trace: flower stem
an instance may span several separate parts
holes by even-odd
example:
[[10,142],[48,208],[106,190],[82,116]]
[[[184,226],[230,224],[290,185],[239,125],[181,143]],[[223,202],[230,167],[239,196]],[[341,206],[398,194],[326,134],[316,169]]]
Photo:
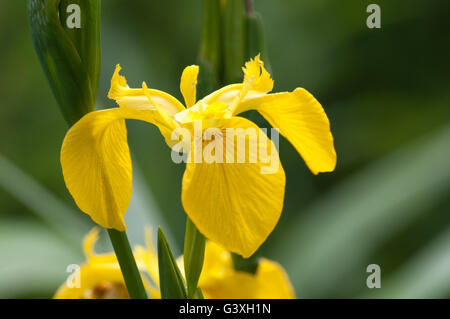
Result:
[[148,299],[142,280],[142,279],[135,260],[127,237],[126,232],[122,232],[112,229],[108,229],[108,233],[116,255],[123,275],[124,279],[130,298],[135,299]]
[[200,276],[202,271],[204,260],[205,245],[206,239],[199,231],[189,217],[187,217],[186,226],[185,240],[184,247],[184,262],[185,274],[189,299],[193,298],[198,289],[197,287]]

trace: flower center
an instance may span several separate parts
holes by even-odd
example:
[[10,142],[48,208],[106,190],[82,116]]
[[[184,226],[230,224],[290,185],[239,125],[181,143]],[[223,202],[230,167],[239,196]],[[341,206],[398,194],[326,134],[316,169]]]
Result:
[[201,100],[193,106],[180,112],[175,115],[175,119],[180,123],[184,124],[189,123],[199,120],[204,121],[202,120],[218,119],[229,118],[228,106],[225,103],[217,101],[211,104],[207,104]]

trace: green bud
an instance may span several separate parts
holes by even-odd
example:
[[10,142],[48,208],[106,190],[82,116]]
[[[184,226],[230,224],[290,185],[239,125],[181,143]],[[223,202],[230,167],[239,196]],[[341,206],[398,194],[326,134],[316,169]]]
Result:
[[85,114],[94,110],[98,86],[100,67],[100,0],[28,0],[28,10],[31,33],[34,45],[40,61],[56,99],[68,124],[72,125]]
[[250,58],[254,58],[256,55],[260,54],[265,66],[266,70],[270,73],[272,73],[269,61],[265,44],[265,39],[262,18],[257,12],[251,11],[246,14],[246,58],[247,62]]
[[[264,63],[264,66],[269,73],[273,75],[267,53],[262,19],[258,13],[254,11],[253,6],[253,0],[245,0],[246,8],[245,20],[246,28],[246,61],[247,61],[259,54],[261,58]],[[267,125],[265,121],[261,116],[256,110],[251,110],[246,112],[243,116],[255,123],[261,127]]]
[[224,84],[237,83],[241,82],[243,77],[242,72],[242,67],[245,61],[245,39],[246,35],[245,31],[244,8],[243,0],[227,0],[224,5],[223,22],[223,41],[224,63]]
[[222,56],[221,52],[222,48],[221,43],[221,7],[220,0],[204,0],[203,5],[203,30],[201,46],[197,62],[200,68],[200,72],[198,77],[197,92],[197,96],[199,99],[216,90],[219,88],[219,80],[221,76],[222,68],[221,58]]
[[186,299],[187,297],[184,281],[175,259],[165,236],[161,228],[158,228],[158,260],[160,284],[161,296],[162,299]]
[[220,0],[204,0],[203,11],[203,28],[202,41],[200,51],[200,57],[209,62],[214,70],[215,68],[216,72],[220,72],[221,64],[221,17]]

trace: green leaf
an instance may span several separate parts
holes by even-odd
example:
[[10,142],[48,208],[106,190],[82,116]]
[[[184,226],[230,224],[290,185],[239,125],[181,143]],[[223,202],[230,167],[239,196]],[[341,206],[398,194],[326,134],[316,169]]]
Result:
[[69,274],[66,270],[69,264],[81,264],[85,259],[81,251],[79,242],[77,247],[68,244],[63,238],[41,223],[31,220],[20,219],[6,222],[3,219],[0,225],[0,249],[1,253],[0,264],[0,298],[27,298],[31,297],[46,298],[51,298],[57,289],[66,279]]
[[186,290],[183,278],[179,269],[176,262],[166,238],[161,228],[159,226],[158,231],[158,260],[160,281],[161,297],[164,299],[186,299],[187,297]]
[[71,125],[84,115],[94,109],[98,85],[98,78],[100,66],[100,0],[81,0],[76,3],[80,3],[81,28],[68,30],[65,21],[61,21],[60,14],[66,8],[65,1],[57,0],[28,0],[28,11],[31,33],[35,49],[56,99],[67,122]]
[[87,218],[81,214],[78,210],[72,208],[19,167],[12,161],[0,154],[0,188],[12,196],[30,210],[33,214],[61,236],[64,240],[75,248],[78,248],[84,234],[89,230],[90,224]]
[[205,244],[205,238],[198,230],[189,217],[187,217],[184,250],[184,264],[185,272],[188,294],[188,298],[192,298],[197,290],[197,286],[198,282],[202,269],[204,260]]

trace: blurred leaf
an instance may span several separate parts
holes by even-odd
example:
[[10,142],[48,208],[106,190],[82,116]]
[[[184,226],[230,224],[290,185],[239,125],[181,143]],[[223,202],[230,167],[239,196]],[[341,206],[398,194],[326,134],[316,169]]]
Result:
[[[165,230],[165,235],[170,242],[175,243],[175,238],[169,228],[164,215],[154,199],[154,195],[148,186],[146,181],[143,176],[142,171],[138,163],[133,160],[133,191],[130,204],[125,215],[125,221],[128,228],[133,230],[128,235],[131,243],[145,243],[145,227],[150,227],[154,229],[159,226]],[[171,246],[173,252],[178,256],[181,252],[180,248],[177,245],[173,244]]]
[[[450,139],[450,124],[430,136],[422,138],[411,145],[377,161],[348,179],[323,196],[286,229],[272,249],[273,253],[286,267],[296,288],[299,297],[326,297],[335,296],[345,291],[346,279],[353,278],[351,282],[361,288],[365,286],[365,264],[372,251],[387,238],[404,227],[427,207],[449,192],[450,182],[450,149],[447,144]],[[355,277],[361,279],[359,284]]]
[[393,274],[389,276],[387,280],[382,279],[381,289],[375,289],[369,293],[363,294],[362,297],[367,297],[374,298],[378,297],[385,298],[448,298],[450,295],[450,227],[444,233],[437,235],[435,240],[420,251],[408,262]]
[[0,186],[23,204],[40,219],[50,226],[51,228],[75,246],[79,246],[83,234],[87,232],[89,228],[88,223],[81,220],[80,216],[82,213],[70,207],[46,189],[30,176],[24,172],[12,162],[0,154]]
[[10,222],[6,224],[0,224],[0,298],[10,298],[36,296],[37,297],[51,297],[52,295],[69,274],[66,270],[69,264],[78,264],[83,261],[83,257],[81,253],[81,249],[73,249],[73,247],[68,245],[47,228],[34,222],[26,221],[28,222]]

